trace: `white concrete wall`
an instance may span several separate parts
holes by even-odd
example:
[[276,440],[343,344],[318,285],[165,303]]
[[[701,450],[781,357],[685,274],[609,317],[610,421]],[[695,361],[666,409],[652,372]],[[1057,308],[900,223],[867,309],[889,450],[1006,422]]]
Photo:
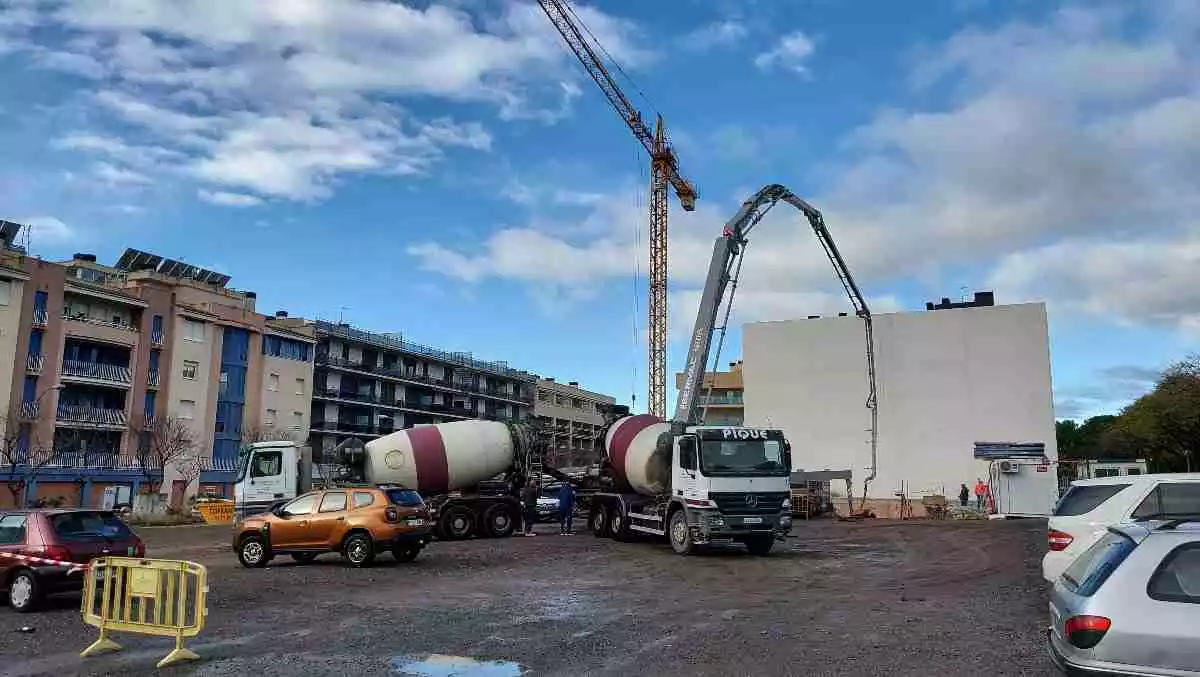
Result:
[[[877,315],[874,320],[879,406],[878,475],[867,494],[873,498],[890,498],[903,486],[910,497],[934,493],[956,495],[960,484],[988,478],[988,463],[972,458],[975,441],[1045,442],[1048,458],[1057,459],[1052,401],[1047,321],[1044,303]],[[865,346],[862,321],[853,316],[748,324],[743,334],[746,425],[782,427],[793,444],[793,466],[803,470],[853,469],[856,495],[870,463]],[[1056,493],[1050,472],[1046,491]]]

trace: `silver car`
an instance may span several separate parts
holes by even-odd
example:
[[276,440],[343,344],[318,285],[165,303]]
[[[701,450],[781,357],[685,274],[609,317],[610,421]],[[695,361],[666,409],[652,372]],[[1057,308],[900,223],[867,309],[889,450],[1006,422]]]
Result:
[[1050,626],[1047,632],[1048,649],[1052,659],[1065,674],[1100,675],[1112,674],[1173,677],[1200,677],[1200,521],[1173,520],[1141,523],[1110,528],[1107,533],[1073,562],[1055,582],[1050,603]]

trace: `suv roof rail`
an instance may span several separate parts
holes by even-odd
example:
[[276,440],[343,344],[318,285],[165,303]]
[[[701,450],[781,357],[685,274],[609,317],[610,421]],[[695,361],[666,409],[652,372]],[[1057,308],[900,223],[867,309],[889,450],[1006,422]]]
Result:
[[1196,515],[1192,516],[1177,516],[1168,518],[1166,522],[1155,527],[1155,531],[1162,530],[1172,530],[1184,524],[1191,523],[1200,523],[1200,515]]

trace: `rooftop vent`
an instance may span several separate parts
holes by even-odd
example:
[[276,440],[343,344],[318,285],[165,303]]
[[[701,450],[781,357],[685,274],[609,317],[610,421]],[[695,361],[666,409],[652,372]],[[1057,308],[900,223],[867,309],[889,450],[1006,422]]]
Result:
[[85,253],[76,253],[73,255],[73,259],[81,261],[89,262],[93,263],[97,262],[97,258],[95,254]]
[[571,381],[567,383],[569,384],[567,385],[574,387],[578,387],[579,385],[580,384],[576,381]]
[[280,310],[275,312],[275,317],[279,319],[283,319],[288,318],[288,312],[284,310]]

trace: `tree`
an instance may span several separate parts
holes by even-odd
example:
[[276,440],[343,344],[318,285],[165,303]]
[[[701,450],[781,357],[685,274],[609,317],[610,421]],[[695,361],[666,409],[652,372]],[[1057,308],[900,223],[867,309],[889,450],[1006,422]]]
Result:
[[0,439],[0,473],[4,474],[5,484],[11,495],[14,506],[23,507],[27,504],[27,488],[54,458],[53,450],[43,448],[37,441],[32,423],[28,421],[24,421],[14,413],[3,419],[4,432]]
[[167,416],[154,419],[143,426],[137,450],[136,459],[151,493],[157,493],[164,469],[170,465],[175,465],[194,456],[195,442],[190,425],[185,420]]
[[1113,454],[1105,445],[1105,436],[1112,427],[1117,417],[1110,415],[1099,415],[1088,419],[1081,424],[1071,420],[1056,421],[1056,435],[1059,458],[1081,460],[1117,456],[1122,457],[1126,454]]
[[1187,471],[1197,467],[1196,453],[1200,448],[1200,355],[1192,355],[1168,367],[1152,390],[1126,407],[1114,422],[1104,441],[1112,449],[1120,449],[1139,457],[1149,457],[1154,471]]

